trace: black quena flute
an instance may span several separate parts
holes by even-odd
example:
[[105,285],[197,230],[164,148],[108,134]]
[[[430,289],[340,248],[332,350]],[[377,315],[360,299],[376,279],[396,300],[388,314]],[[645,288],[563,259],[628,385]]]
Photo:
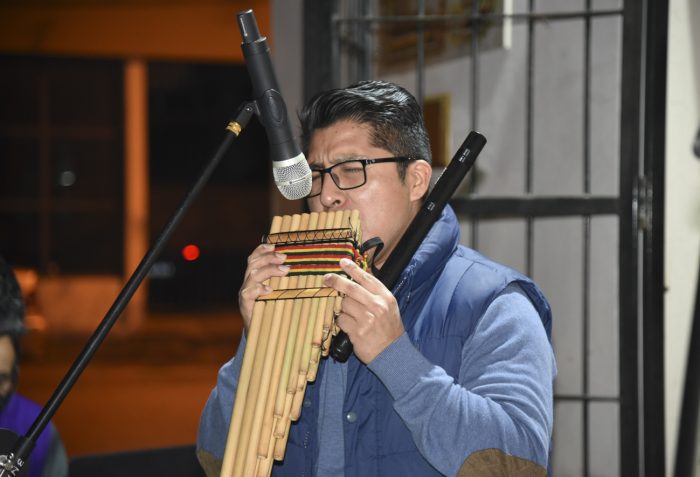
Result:
[[[424,239],[461,182],[473,165],[477,157],[486,143],[486,138],[478,132],[471,131],[438,179],[425,201],[391,254],[375,275],[388,289],[392,289],[403,271]],[[341,331],[333,338],[329,353],[336,361],[345,362],[353,352],[353,346],[347,334]]]

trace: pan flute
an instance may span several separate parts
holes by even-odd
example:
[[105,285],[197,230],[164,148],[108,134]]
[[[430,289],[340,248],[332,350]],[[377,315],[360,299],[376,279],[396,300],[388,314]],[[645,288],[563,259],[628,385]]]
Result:
[[272,277],[268,284],[274,291],[256,300],[248,333],[221,473],[221,477],[270,476],[273,460],[283,460],[291,423],[299,418],[307,383],[315,380],[320,358],[327,355],[334,332],[334,314],[339,311],[341,298],[334,289],[323,287],[321,278],[327,273],[342,273],[338,263],[344,256],[360,263],[364,261],[358,250],[361,239],[358,211],[337,211],[274,217],[269,233],[264,240],[275,245],[275,251],[287,254],[285,264],[291,267],[286,277]]

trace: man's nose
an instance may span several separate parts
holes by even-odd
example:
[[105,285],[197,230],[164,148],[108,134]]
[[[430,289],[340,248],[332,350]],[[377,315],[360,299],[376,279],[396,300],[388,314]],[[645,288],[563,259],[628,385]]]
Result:
[[330,173],[327,173],[323,179],[320,197],[321,204],[326,208],[338,208],[344,201],[344,191],[340,190],[335,183]]

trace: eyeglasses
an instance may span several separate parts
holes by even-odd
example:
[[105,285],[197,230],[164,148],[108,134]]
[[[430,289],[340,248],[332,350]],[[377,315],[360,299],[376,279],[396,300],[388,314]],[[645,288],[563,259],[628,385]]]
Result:
[[323,185],[323,176],[328,173],[339,190],[346,190],[358,188],[364,185],[367,179],[366,174],[366,165],[385,163],[401,163],[410,161],[415,159],[408,157],[391,157],[389,158],[367,159],[361,159],[345,161],[324,169],[312,169],[312,184],[311,191],[307,198],[314,197],[320,195]]

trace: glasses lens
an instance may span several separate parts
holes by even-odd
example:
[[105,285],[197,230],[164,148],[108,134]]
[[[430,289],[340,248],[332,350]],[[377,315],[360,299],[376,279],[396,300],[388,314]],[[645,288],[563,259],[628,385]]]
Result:
[[353,160],[340,163],[335,165],[330,168],[323,170],[312,170],[312,185],[309,197],[320,195],[323,183],[323,175],[328,174],[332,176],[332,180],[339,189],[344,190],[359,187],[364,184],[366,179],[365,172],[365,166],[362,160]]
[[365,181],[365,169],[363,161],[346,161],[335,166],[331,172],[335,183],[341,189],[349,189],[361,186]]
[[311,191],[308,197],[312,197],[320,194],[322,186],[322,173],[316,170],[312,170],[312,184]]

